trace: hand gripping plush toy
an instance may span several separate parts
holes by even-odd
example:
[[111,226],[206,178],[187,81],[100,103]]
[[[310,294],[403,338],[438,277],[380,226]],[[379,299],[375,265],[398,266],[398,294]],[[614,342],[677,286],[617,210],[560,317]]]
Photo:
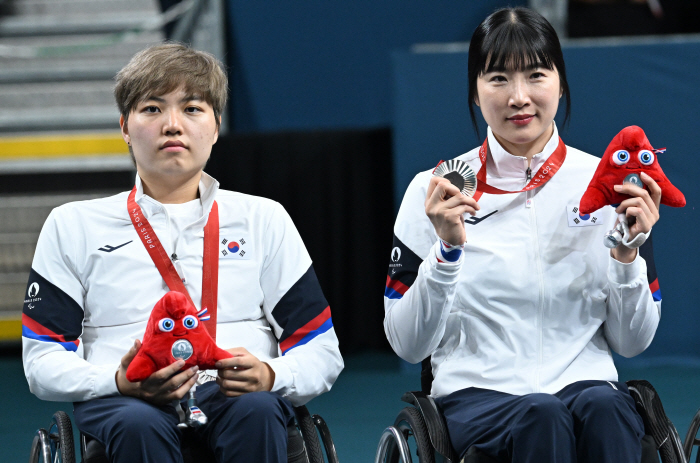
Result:
[[216,361],[233,356],[231,354],[217,347],[199,318],[205,314],[198,314],[185,295],[175,291],[170,291],[157,302],[152,311],[147,325],[141,348],[127,369],[126,378],[132,382],[143,381],[152,374],[180,359],[187,361],[182,370],[198,365],[201,370],[214,368]]
[[[147,325],[141,348],[127,369],[126,378],[131,382],[143,381],[152,374],[180,359],[186,360],[182,370],[198,365],[201,370],[212,369],[218,360],[233,357],[230,353],[217,347],[201,321],[209,318],[205,309],[198,313],[186,296],[179,292],[169,291],[157,302],[152,311]],[[196,405],[193,390],[191,390],[188,403],[187,423],[194,426],[206,423],[206,417]]]
[[[661,203],[673,207],[683,207],[686,203],[685,197],[668,179],[662,170],[656,158],[657,155],[663,153],[665,149],[654,149],[651,145],[642,129],[637,126],[629,126],[620,131],[613,139],[606,150],[583,197],[580,202],[579,208],[581,214],[589,214],[606,205],[611,205],[615,207],[629,196],[618,193],[613,189],[614,185],[629,183],[645,188],[645,184],[641,180],[639,175],[642,171],[647,174],[658,184],[662,191]],[[624,214],[620,214],[620,222],[617,227],[606,235],[606,247],[615,247],[621,242],[630,247],[639,247],[647,237],[640,234],[640,240],[633,243],[626,240],[629,230]]]

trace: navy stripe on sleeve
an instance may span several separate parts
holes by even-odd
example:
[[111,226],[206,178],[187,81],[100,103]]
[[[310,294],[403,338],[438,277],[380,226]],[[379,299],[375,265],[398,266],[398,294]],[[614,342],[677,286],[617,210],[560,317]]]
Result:
[[654,257],[653,248],[652,233],[639,249],[639,254],[646,261],[647,269],[647,276],[651,292],[654,300],[658,302],[662,300],[661,292],[656,271]]
[[[272,310],[273,317],[283,330],[279,343],[285,347],[284,352],[290,348],[285,341],[292,336],[303,338],[302,332],[308,335],[307,331],[316,331],[315,323],[321,321],[332,327],[329,305],[323,294],[312,265],[303,276],[289,289]],[[313,324],[313,330],[309,330]]]
[[24,301],[23,314],[24,325],[26,336],[40,340],[46,341],[52,338],[63,341],[70,342],[77,340],[82,335],[84,312],[76,301],[59,288],[47,280],[33,269],[31,269]]
[[418,269],[422,261],[415,253],[406,246],[394,235],[392,248],[385,290],[385,297],[392,299],[401,299],[410,286],[411,286],[417,277]]

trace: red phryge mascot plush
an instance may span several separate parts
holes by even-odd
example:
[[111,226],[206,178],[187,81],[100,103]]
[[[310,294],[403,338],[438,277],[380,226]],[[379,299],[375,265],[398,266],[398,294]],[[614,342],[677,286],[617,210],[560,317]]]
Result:
[[157,371],[171,364],[180,358],[186,361],[184,369],[198,365],[201,370],[214,368],[214,364],[219,360],[232,357],[230,353],[218,348],[201,321],[208,319],[205,309],[199,313],[184,294],[174,291],[170,291],[157,302],[152,311],[147,325],[141,348],[127,369],[126,376],[130,382],[138,382],[144,380]]
[[668,179],[662,170],[656,158],[658,154],[664,153],[665,149],[654,150],[642,129],[637,126],[629,126],[620,131],[613,139],[606,150],[580,203],[579,207],[581,214],[589,214],[606,205],[617,205],[629,196],[615,192],[612,186],[630,182],[634,183],[643,188],[645,186],[638,175],[642,172],[648,174],[659,186],[662,191],[661,203],[673,207],[683,207],[686,203],[685,197]]

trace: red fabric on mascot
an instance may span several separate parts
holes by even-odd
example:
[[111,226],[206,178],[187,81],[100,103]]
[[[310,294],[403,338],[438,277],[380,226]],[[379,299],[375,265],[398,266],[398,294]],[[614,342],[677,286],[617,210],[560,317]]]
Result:
[[180,359],[187,361],[182,370],[198,365],[201,370],[214,368],[215,363],[219,360],[233,356],[217,346],[198,317],[204,316],[203,312],[198,314],[185,295],[175,291],[170,291],[157,302],[152,311],[147,325],[141,348],[127,369],[126,378],[131,382],[143,381],[152,374]]
[[625,178],[631,174],[646,173],[658,184],[662,191],[661,203],[673,207],[683,207],[686,203],[684,195],[671,183],[662,170],[656,158],[658,154],[663,153],[664,149],[655,150],[651,145],[642,129],[637,126],[629,126],[620,131],[613,139],[606,150],[580,203],[579,207],[581,214],[589,214],[606,205],[617,205],[630,196],[618,193],[613,189],[614,185],[622,185]]

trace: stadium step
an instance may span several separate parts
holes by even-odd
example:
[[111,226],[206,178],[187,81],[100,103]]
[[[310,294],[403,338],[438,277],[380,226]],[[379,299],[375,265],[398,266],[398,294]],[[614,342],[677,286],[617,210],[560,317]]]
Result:
[[18,16],[23,15],[52,16],[62,15],[98,14],[122,11],[127,11],[149,13],[156,9],[156,5],[154,1],[150,0],[14,0],[11,4],[11,13]]
[[[13,174],[28,170],[35,172],[58,171],[84,171],[88,170],[101,171],[120,170],[127,171],[133,169],[127,146],[123,140],[119,131],[110,131],[106,132],[63,133],[16,136],[0,136],[0,174]],[[28,169],[32,164],[36,164],[33,168]]]
[[0,111],[4,108],[42,109],[71,107],[78,108],[91,105],[116,107],[113,94],[113,82],[105,80],[92,82],[88,81],[77,84],[73,82],[29,83],[23,83],[9,84],[0,86]]
[[[157,0],[13,0],[2,10],[6,15],[0,18],[0,136],[34,132],[118,130],[118,112],[112,96],[113,79],[117,71],[127,63],[131,56],[148,45],[161,42],[164,37],[159,25],[160,12]],[[0,163],[8,157],[0,152]]]
[[25,37],[41,37],[57,35],[98,34],[121,32],[127,30],[142,29],[151,25],[157,20],[157,16],[153,14],[144,16],[141,12],[124,12],[120,11],[96,14],[87,14],[82,13],[70,15],[65,14],[57,15],[31,15],[12,17],[0,21],[0,36]]

